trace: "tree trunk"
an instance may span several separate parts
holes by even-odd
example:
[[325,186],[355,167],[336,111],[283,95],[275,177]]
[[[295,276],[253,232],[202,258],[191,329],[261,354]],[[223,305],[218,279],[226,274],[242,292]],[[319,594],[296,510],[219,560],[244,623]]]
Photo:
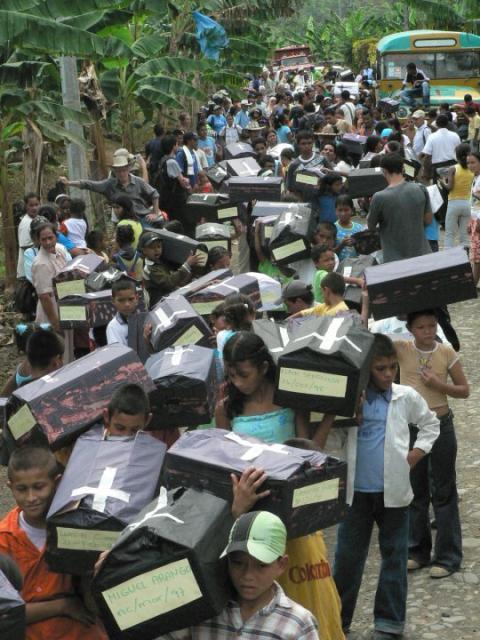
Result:
[[13,211],[9,200],[8,167],[7,161],[5,156],[6,150],[0,148],[0,203],[2,210],[2,235],[4,250],[5,276],[5,290],[13,290],[16,279],[17,251],[16,234],[14,222]]
[[408,4],[405,4],[403,11],[404,30],[408,31],[410,29],[410,25],[409,8]]
[[102,125],[100,120],[95,113],[90,112],[93,124],[90,129],[91,140],[94,146],[98,173],[95,179],[105,179],[108,175],[108,171],[107,158],[104,135],[103,134]]
[[25,193],[31,192],[40,194],[41,192],[43,173],[43,138],[39,129],[31,120],[27,118],[25,124],[22,134],[24,145],[23,164],[25,187]]

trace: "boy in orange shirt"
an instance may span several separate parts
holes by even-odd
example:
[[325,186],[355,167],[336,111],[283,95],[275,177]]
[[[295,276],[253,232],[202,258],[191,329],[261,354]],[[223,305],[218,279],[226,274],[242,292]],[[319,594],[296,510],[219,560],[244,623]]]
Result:
[[71,576],[49,571],[44,556],[46,537],[46,516],[51,503],[60,477],[55,457],[48,449],[34,446],[25,446],[13,452],[8,465],[8,485],[17,504],[0,523],[0,552],[9,556],[16,562],[22,574],[24,583],[21,594],[26,603],[27,632],[25,640],[106,640],[107,636],[100,625],[95,624],[94,616],[88,612],[74,590]]

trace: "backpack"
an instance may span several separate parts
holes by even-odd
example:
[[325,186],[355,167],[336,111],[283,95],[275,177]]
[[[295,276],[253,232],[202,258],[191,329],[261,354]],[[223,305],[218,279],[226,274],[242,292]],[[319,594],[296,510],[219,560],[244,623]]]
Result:
[[14,297],[14,303],[17,311],[24,314],[35,315],[38,300],[38,296],[35,288],[31,282],[25,277],[22,277],[17,279],[15,286]]
[[115,264],[120,270],[131,278],[136,279],[136,265],[141,256],[137,250],[132,263],[130,266],[127,266],[118,253],[114,255]]

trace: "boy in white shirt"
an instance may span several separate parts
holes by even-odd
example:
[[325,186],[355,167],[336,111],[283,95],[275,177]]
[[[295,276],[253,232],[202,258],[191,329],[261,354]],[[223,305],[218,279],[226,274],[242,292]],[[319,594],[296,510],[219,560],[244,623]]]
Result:
[[112,284],[112,302],[117,312],[113,319],[108,323],[106,332],[108,345],[117,343],[128,346],[128,316],[137,312],[139,297],[136,288],[136,283],[131,279],[125,278],[121,278]]

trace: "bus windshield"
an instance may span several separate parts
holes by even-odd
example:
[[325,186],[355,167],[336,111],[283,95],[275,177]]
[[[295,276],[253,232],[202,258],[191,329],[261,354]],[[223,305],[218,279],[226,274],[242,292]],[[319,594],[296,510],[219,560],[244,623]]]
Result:
[[406,66],[409,62],[413,62],[431,79],[473,77],[480,75],[480,51],[443,51],[434,53],[423,52],[419,53],[388,53],[382,56],[381,71],[381,79],[392,79],[403,80],[406,73]]

